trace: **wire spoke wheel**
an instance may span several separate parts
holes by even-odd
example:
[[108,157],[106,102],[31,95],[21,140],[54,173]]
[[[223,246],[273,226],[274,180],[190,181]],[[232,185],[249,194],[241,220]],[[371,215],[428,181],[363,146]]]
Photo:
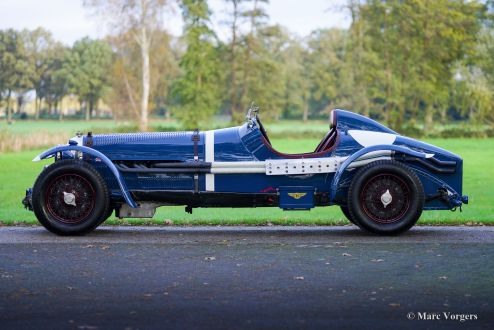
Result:
[[59,160],[44,169],[37,179],[33,187],[33,210],[37,218],[44,227],[58,235],[79,235],[87,233],[93,230],[109,216],[111,211],[110,204],[110,194],[105,181],[92,165],[80,160]]
[[47,208],[50,214],[58,220],[64,223],[71,224],[79,223],[89,216],[95,205],[95,192],[93,187],[89,181],[81,176],[76,174],[65,174],[53,179],[48,186],[45,197]]
[[394,160],[381,160],[369,164],[359,170],[355,175],[349,187],[347,204],[349,213],[354,223],[363,229],[376,234],[389,235],[401,233],[411,228],[418,220],[422,212],[425,202],[423,186],[419,178],[415,173],[413,169],[402,163]]
[[367,216],[377,223],[390,223],[400,220],[410,207],[410,189],[406,183],[396,175],[390,174],[379,174],[367,181],[360,195],[362,206]]

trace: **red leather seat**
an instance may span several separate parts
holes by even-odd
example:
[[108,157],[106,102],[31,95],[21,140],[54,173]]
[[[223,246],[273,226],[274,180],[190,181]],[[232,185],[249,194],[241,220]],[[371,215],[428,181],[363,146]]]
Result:
[[334,113],[335,112],[331,111],[330,116],[330,129],[323,138],[314,151],[314,153],[316,153],[324,151],[330,148],[334,143],[336,139],[336,125]]
[[330,148],[333,144],[336,138],[336,129],[332,128],[323,138],[314,151],[316,153],[324,151]]

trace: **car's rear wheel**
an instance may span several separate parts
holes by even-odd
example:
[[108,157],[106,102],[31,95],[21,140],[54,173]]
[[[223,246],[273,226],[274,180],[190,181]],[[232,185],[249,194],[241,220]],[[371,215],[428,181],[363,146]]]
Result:
[[340,208],[343,214],[346,218],[348,220],[353,224],[355,224],[355,222],[352,218],[350,213],[349,212],[348,207],[344,206],[340,206]]
[[51,232],[61,235],[79,235],[87,233],[93,230],[110,215],[110,197],[106,183],[99,173],[88,163],[78,160],[61,160],[47,167],[38,177],[33,188],[33,210],[40,223]]
[[348,195],[348,210],[351,217],[359,227],[371,232],[384,235],[397,234],[408,230],[419,220],[424,204],[424,191],[420,180],[414,172],[407,166],[396,161],[385,160],[371,163],[359,170],[351,182]]

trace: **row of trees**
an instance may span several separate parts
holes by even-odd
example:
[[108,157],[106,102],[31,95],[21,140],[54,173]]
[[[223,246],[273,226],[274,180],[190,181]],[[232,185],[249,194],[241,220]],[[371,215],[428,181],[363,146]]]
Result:
[[109,88],[107,70],[112,65],[112,51],[109,45],[102,41],[85,38],[76,42],[72,48],[68,48],[53,39],[51,33],[41,28],[31,31],[26,30],[18,31],[12,29],[0,31],[0,99],[4,104],[7,120],[11,121],[12,111],[19,112],[25,100],[26,93],[35,91],[35,119],[39,118],[41,104],[47,104],[47,110],[51,113],[57,112],[63,97],[69,94],[74,94],[78,96],[82,108],[86,109],[86,118],[89,118],[97,103]]
[[187,128],[194,128],[218,113],[230,115],[234,123],[242,122],[246,107],[253,101],[262,106],[264,118],[290,117],[304,119],[325,116],[331,108],[341,107],[376,117],[395,128],[411,121],[424,122],[427,130],[438,120],[465,119],[480,122],[494,121],[494,33],[490,12],[491,2],[459,0],[348,0],[344,9],[351,18],[351,26],[347,29],[320,29],[302,39],[280,26],[270,24],[266,10],[269,0],[224,0],[228,5],[227,21],[229,36],[224,40],[218,39],[211,23],[211,13],[207,0],[178,0],[184,23],[184,34],[177,38],[170,35],[162,27],[163,12],[171,8],[173,0],[86,0],[85,4],[98,18],[107,22],[111,33],[105,40],[82,39],[69,48],[62,46],[46,30],[22,31],[0,31],[0,96],[9,115],[14,106],[11,101],[15,97],[19,110],[27,91],[36,91],[36,117],[41,103],[46,104],[49,110],[56,109],[65,95],[76,95],[88,118],[101,97],[111,108],[114,116],[139,119],[141,129],[147,129],[148,108],[156,113],[178,117]]

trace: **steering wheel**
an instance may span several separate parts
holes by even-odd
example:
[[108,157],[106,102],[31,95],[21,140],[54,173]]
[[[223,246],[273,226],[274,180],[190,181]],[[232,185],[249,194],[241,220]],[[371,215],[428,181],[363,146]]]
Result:
[[268,136],[266,131],[263,125],[260,120],[260,119],[257,115],[255,116],[256,122],[257,122],[261,133],[266,140],[269,144],[270,146],[271,144],[271,143]]

